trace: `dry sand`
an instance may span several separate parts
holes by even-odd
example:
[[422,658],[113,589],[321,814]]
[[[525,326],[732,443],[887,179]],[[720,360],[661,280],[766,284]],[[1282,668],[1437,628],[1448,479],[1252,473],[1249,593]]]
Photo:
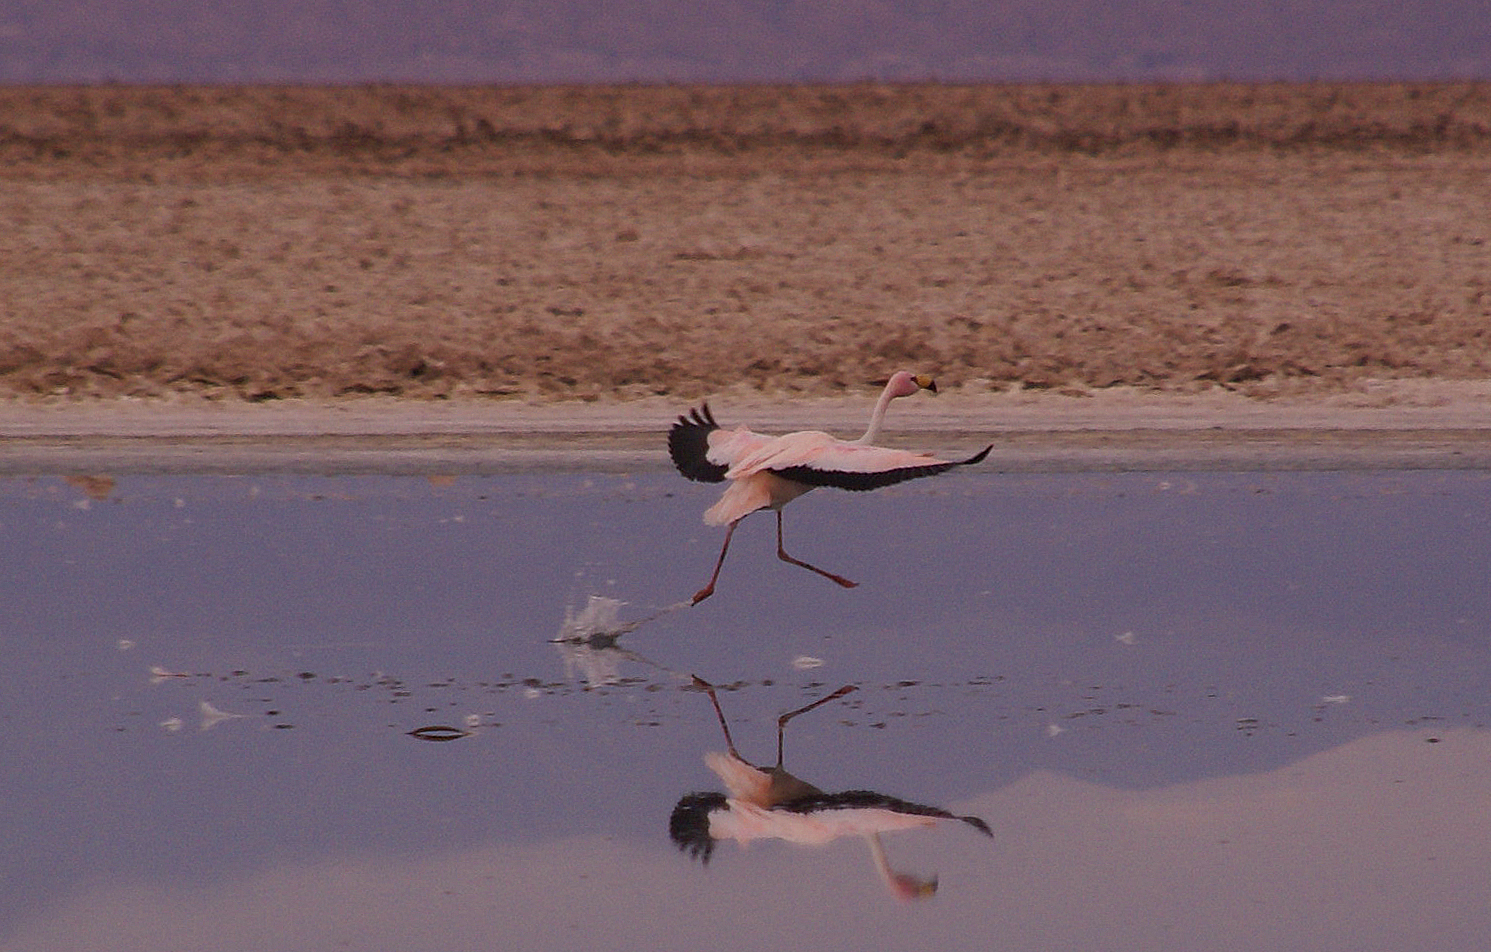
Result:
[[685,404],[710,396],[727,419],[764,427],[859,427],[876,380],[903,366],[934,373],[949,391],[935,402],[902,401],[894,423],[947,446],[1001,433],[1006,466],[1236,465],[1249,459],[1283,464],[1485,465],[1491,349],[1491,96],[1483,85],[648,89],[0,89],[0,221],[0,466],[10,472],[102,466],[229,468],[265,464],[354,468],[402,445],[413,468],[521,465],[576,447],[623,467],[655,460],[656,435]]

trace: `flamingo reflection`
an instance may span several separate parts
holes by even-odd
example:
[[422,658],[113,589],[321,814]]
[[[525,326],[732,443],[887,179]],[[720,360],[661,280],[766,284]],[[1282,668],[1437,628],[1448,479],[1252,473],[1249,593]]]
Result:
[[776,765],[768,768],[751,764],[738,753],[713,686],[696,676],[693,685],[708,694],[725,738],[727,753],[707,753],[706,765],[719,777],[729,792],[693,792],[677,802],[670,819],[670,835],[678,848],[707,865],[719,840],[733,839],[742,844],[754,839],[774,838],[807,845],[820,845],[843,836],[865,836],[875,866],[891,893],[902,900],[930,897],[937,889],[937,878],[921,878],[891,868],[881,841],[881,833],[934,826],[945,821],[962,821],[987,836],[993,835],[984,820],[866,790],[828,793],[792,775],[783,768],[784,729],[792,719],[857,690],[852,684],[778,717]]

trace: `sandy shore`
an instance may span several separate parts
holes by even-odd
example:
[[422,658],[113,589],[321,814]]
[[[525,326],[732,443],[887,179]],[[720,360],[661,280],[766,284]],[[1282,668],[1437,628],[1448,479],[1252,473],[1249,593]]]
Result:
[[[266,405],[196,401],[130,401],[0,405],[0,475],[248,472],[457,474],[552,470],[635,472],[667,470],[664,431],[685,405],[665,397],[624,402],[408,401],[390,397],[329,402],[289,401]],[[990,393],[954,391],[897,403],[884,443],[953,454],[995,444],[988,465],[1001,471],[1432,468],[1491,468],[1491,383],[1383,382],[1350,393],[1260,401],[1229,392],[1183,395],[1116,388],[1080,398],[1045,392]],[[772,399],[737,392],[711,401],[721,422],[775,433],[811,427],[853,437],[862,429],[869,402],[863,397]]]
[[58,88],[1,90],[0,171],[0,472],[310,470],[482,471],[538,466],[662,467],[661,434],[678,411],[709,397],[723,420],[770,430],[859,431],[878,380],[903,367],[936,374],[944,396],[897,405],[892,440],[951,452],[994,439],[1001,468],[1486,464],[1485,398],[1491,394],[1491,96],[1478,84],[1236,85],[1139,87],[852,87],[529,89]]

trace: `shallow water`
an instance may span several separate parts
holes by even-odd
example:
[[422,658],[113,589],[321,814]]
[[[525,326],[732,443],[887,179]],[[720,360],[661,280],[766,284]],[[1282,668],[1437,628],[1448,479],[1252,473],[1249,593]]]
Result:
[[[1491,790],[1491,474],[1421,471],[1408,473],[958,474],[866,495],[816,493],[786,510],[788,550],[863,583],[851,591],[775,560],[768,516],[743,524],[712,600],[678,607],[708,577],[722,534],[698,521],[714,492],[665,475],[532,474],[454,478],[258,476],[0,480],[5,614],[0,626],[4,862],[0,949],[383,949],[758,948],[763,936],[803,948],[936,949],[1485,949],[1491,942],[1491,836],[1482,820]],[[850,683],[860,690],[791,722],[785,765],[824,789],[866,788],[984,818],[992,840],[961,824],[884,837],[894,869],[940,880],[935,897],[904,904],[885,889],[864,842],[720,844],[707,868],[673,847],[667,816],[683,793],[720,788],[701,757],[723,747],[714,712],[689,675],[713,681],[743,755],[773,760],[776,715]],[[553,642],[565,632],[602,634],[593,646]]]

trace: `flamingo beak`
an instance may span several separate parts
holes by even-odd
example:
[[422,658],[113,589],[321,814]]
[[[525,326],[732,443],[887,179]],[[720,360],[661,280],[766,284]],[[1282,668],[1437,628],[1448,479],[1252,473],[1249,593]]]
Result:
[[934,379],[930,375],[922,374],[914,377],[914,381],[920,388],[925,389],[934,394],[938,393],[938,389]]

